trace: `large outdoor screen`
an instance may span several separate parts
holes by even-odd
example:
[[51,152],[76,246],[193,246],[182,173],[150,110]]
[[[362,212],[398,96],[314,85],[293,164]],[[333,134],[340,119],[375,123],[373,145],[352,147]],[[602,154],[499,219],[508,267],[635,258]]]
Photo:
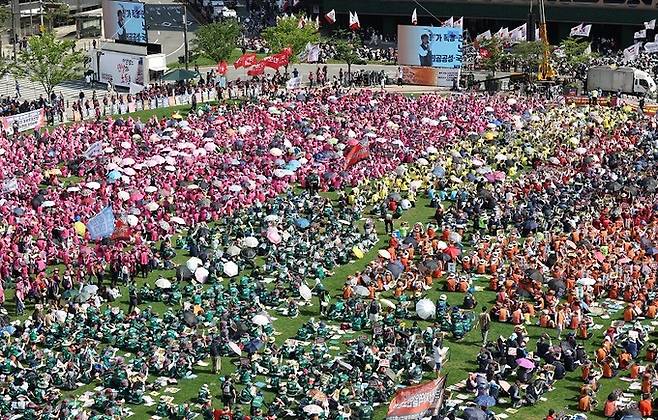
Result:
[[112,39],[122,42],[147,43],[147,37],[145,21],[144,3],[124,1],[119,1],[103,0],[103,15],[104,35],[106,39]]
[[403,65],[448,68],[460,68],[462,63],[462,28],[398,25],[398,63]]

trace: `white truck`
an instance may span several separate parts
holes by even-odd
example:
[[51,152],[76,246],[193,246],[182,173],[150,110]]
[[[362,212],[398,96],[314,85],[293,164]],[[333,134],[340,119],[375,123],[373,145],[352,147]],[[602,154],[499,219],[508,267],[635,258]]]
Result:
[[656,92],[656,83],[648,73],[644,71],[629,67],[619,67],[615,68],[607,66],[595,66],[589,68],[586,82],[587,91],[590,92],[596,89],[606,93],[619,93],[640,96],[655,96]]

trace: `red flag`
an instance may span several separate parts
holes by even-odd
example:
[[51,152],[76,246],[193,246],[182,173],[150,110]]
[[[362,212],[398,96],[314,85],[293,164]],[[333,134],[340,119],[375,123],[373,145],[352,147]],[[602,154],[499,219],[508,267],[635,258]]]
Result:
[[281,54],[284,54],[289,57],[293,55],[293,51],[291,47],[285,47],[281,52]]
[[335,23],[336,19],[336,16],[335,9],[333,9],[330,11],[324,16],[328,23],[329,22],[331,24]]
[[256,63],[257,59],[256,54],[254,53],[245,53],[235,61],[234,66],[235,69],[242,67],[248,67]]
[[277,69],[288,64],[289,57],[285,52],[281,52],[264,58],[260,63],[264,63],[264,66],[274,69]]
[[227,62],[224,60],[222,60],[217,66],[217,70],[220,75],[224,75],[227,73],[228,67]]
[[351,11],[350,13],[349,28],[352,30],[356,30],[360,29],[360,24],[358,16],[356,12],[355,11],[352,15]]
[[488,49],[484,48],[480,48],[479,51],[480,56],[483,58],[487,58],[491,55]]
[[360,143],[353,146],[350,150],[345,157],[346,164],[345,168],[347,169],[359,162],[368,158],[369,156],[369,150],[368,146]]
[[263,74],[264,72],[265,65],[264,61],[260,61],[256,63],[247,71],[247,76],[255,76]]
[[116,240],[130,240],[132,232],[132,229],[125,223],[120,220],[115,220],[115,229],[111,236],[111,239]]

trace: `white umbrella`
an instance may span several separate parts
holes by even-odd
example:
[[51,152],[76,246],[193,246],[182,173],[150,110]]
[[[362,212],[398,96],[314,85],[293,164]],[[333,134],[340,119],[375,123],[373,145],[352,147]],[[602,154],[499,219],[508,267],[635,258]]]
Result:
[[462,241],[462,237],[456,232],[451,232],[449,236],[449,240],[452,242],[459,243]]
[[135,164],[136,163],[134,159],[130,157],[125,157],[127,158],[122,159],[121,164],[123,166],[131,166]]
[[422,299],[416,303],[416,313],[421,319],[425,320],[435,315],[436,309],[434,304],[431,300],[427,299]]
[[278,157],[282,156],[283,153],[281,149],[275,147],[270,149],[270,154],[273,156]]
[[207,280],[209,275],[209,271],[204,267],[198,267],[194,274],[195,278],[198,282],[204,284]]
[[228,187],[229,191],[234,192],[238,192],[242,190],[242,187],[240,185],[234,184]]
[[442,250],[447,249],[448,245],[447,243],[443,241],[439,241],[437,244],[437,250]]
[[170,220],[175,223],[180,225],[184,225],[186,224],[184,220],[180,217],[174,216],[176,217],[171,217],[171,219]]
[[134,227],[137,226],[138,222],[138,218],[135,215],[131,214],[126,216],[126,221],[130,227]]
[[403,199],[400,204],[400,206],[403,210],[407,210],[412,207],[411,202],[407,199]]
[[582,147],[579,147],[574,150],[576,154],[581,155],[585,154],[587,151],[587,149]]
[[304,300],[309,301],[310,301],[312,297],[312,293],[310,289],[306,284],[302,284],[299,289],[300,295]]
[[53,313],[58,322],[63,323],[64,323],[67,317],[67,312],[63,310],[55,310]]
[[199,267],[203,265],[203,264],[202,260],[196,257],[191,257],[186,263],[186,267],[189,269],[191,273],[194,273]]
[[154,202],[151,202],[146,205],[146,207],[147,209],[152,212],[157,210],[160,207],[159,204],[158,204]]
[[380,301],[382,305],[387,307],[391,309],[395,309],[396,307],[396,305],[391,301],[387,299],[383,298],[379,300]]
[[252,318],[252,322],[257,325],[262,326],[267,325],[271,322],[270,321],[266,316],[261,314],[257,314]]
[[577,280],[577,284],[583,285],[586,286],[593,286],[596,282],[596,280],[592,278],[582,278]]
[[93,181],[85,184],[86,187],[93,190],[96,190],[100,188],[100,183]]
[[357,295],[364,297],[366,297],[370,295],[370,291],[366,287],[359,285],[358,285],[354,287],[354,290]]
[[126,191],[119,191],[117,194],[118,198],[122,200],[123,201],[127,201],[130,197],[130,193],[129,193]]
[[166,221],[162,220],[158,222],[158,224],[163,230],[168,231],[171,227],[169,223]]
[[164,168],[166,171],[171,172],[175,172],[176,170],[175,166],[170,165],[166,165]]
[[249,248],[257,248],[259,243],[257,238],[253,237],[248,237],[244,239],[244,245]]
[[131,143],[126,141],[125,141],[121,143],[121,147],[124,149],[130,149],[131,147]]
[[235,353],[239,356],[241,356],[242,353],[240,348],[237,344],[233,342],[229,342],[228,345],[229,348]]
[[318,405],[314,404],[311,404],[304,407],[303,410],[305,413],[313,415],[314,414],[319,414],[324,412],[323,408]]
[[516,104],[517,102],[515,98],[511,98],[507,100],[507,104],[511,106]]
[[265,220],[267,222],[274,222],[278,221],[279,217],[278,215],[271,214],[267,216],[266,215]]
[[76,186],[72,186],[72,187],[67,188],[67,192],[79,192],[80,190],[80,188]]
[[136,170],[130,167],[126,167],[128,168],[124,168],[123,173],[128,176],[132,176],[136,175]]
[[433,146],[429,146],[428,148],[427,146],[426,152],[429,154],[434,154],[438,153],[438,149],[437,148]]
[[425,166],[429,165],[429,161],[427,159],[423,158],[418,158],[416,162],[419,166]]
[[41,207],[46,208],[54,207],[55,206],[55,202],[54,201],[46,200],[48,201],[44,201],[41,205]]
[[231,245],[227,250],[227,254],[230,256],[236,256],[240,254],[241,250],[240,248],[234,245]]
[[386,250],[379,250],[378,253],[379,256],[386,259],[391,259],[391,257],[390,253]]
[[155,283],[156,287],[163,289],[167,289],[171,288],[172,284],[171,283],[168,279],[163,278],[159,278]]
[[145,188],[145,192],[149,193],[153,193],[159,190],[158,189],[158,188],[154,186],[148,186]]
[[239,271],[237,264],[231,261],[228,262],[223,265],[223,271],[226,276],[231,277],[237,276],[237,275]]

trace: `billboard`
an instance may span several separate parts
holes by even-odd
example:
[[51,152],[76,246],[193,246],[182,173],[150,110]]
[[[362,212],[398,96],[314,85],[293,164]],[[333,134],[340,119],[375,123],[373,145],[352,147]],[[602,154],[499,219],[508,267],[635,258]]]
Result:
[[403,79],[404,84],[446,87],[451,88],[455,80],[459,82],[460,73],[461,69],[457,68],[419,67],[421,66],[401,66]]
[[125,1],[120,1],[104,0],[102,8],[103,17],[104,37],[107,39],[111,39],[122,42],[143,43],[147,43],[147,37],[145,21],[144,3]]
[[104,51],[100,58],[100,81],[104,83],[111,82],[114,86],[129,87],[133,84],[144,85],[145,81],[144,74],[144,63],[145,57],[129,54],[108,51]]
[[398,27],[398,63],[402,65],[448,68],[460,68],[462,63],[462,41],[463,37],[461,28],[400,25]]

